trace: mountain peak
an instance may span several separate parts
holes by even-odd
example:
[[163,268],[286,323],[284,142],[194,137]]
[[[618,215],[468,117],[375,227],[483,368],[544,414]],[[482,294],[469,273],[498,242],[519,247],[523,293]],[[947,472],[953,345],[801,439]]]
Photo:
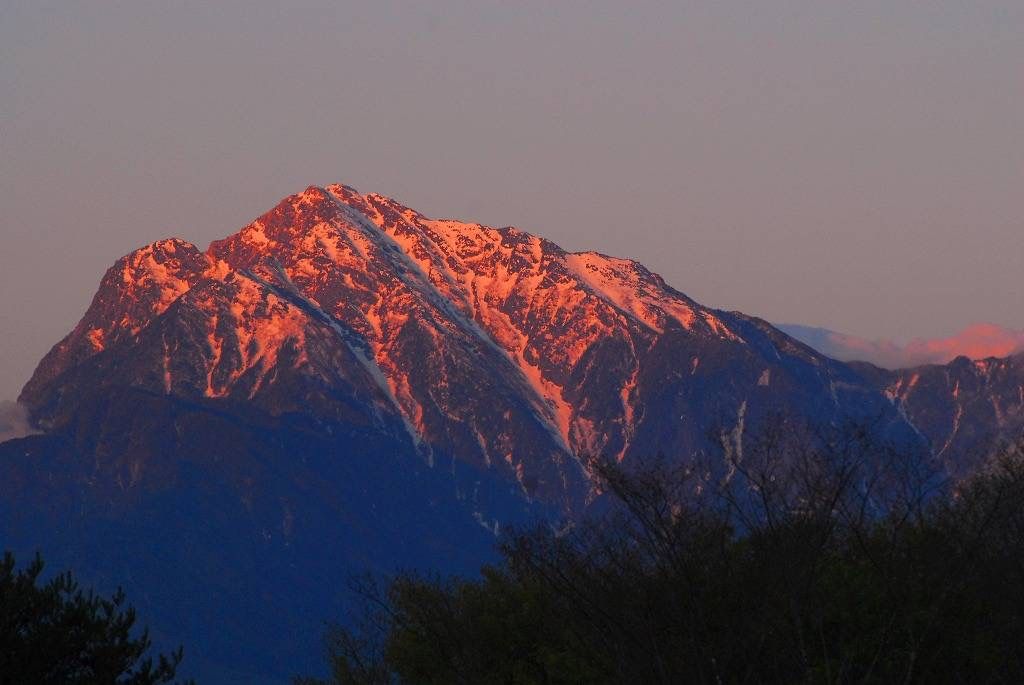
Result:
[[[572,520],[599,496],[586,457],[607,457],[631,466],[660,453],[694,477],[693,485],[722,483],[756,460],[787,458],[760,437],[808,424],[826,438],[848,422],[867,426],[875,437],[955,463],[967,463],[980,434],[1018,436],[1024,423],[1024,358],[888,372],[865,365],[855,369],[818,353],[757,318],[702,307],[636,261],[593,252],[572,253],[522,229],[427,217],[386,196],[331,185],[307,187],[202,252],[182,239],[159,240],[121,257],[107,272],[83,319],[41,362],[20,397],[42,434],[4,447],[0,476],[13,497],[0,515],[10,539],[49,544],[75,560],[115,547],[170,617],[186,616],[192,632],[221,635],[215,622],[257,627],[273,643],[281,604],[253,591],[251,605],[232,604],[233,579],[195,569],[250,569],[262,588],[296,587],[359,564],[383,573],[412,561],[480,557],[506,526]],[[299,628],[338,599],[330,591],[308,597],[286,619]],[[181,542],[160,564],[138,563],[155,530]],[[95,568],[108,575],[111,557],[103,553]],[[195,627],[194,616],[217,618]],[[210,610],[210,598],[229,598]]]
[[[708,411],[751,417],[776,389],[793,385],[822,402],[814,411],[839,411],[855,379],[830,361],[784,343],[786,337],[747,318],[702,307],[637,262],[593,252],[568,253],[554,243],[520,229],[428,217],[388,197],[333,183],[292,194],[231,236],[212,242],[204,254],[183,240],[159,241],[125,256],[112,268],[79,326],[46,357],[22,394],[39,415],[63,374],[94,367],[125,384],[202,400],[253,402],[274,414],[303,408],[322,417],[359,416],[358,420],[394,431],[427,460],[454,459],[503,473],[531,497],[556,498],[580,492],[587,475],[576,455],[605,453],[621,459],[652,449],[693,451],[708,440],[702,423],[680,423],[680,417]],[[134,364],[106,365],[130,351]],[[719,404],[708,402],[707,393],[722,394]],[[728,376],[719,388],[709,379]]]

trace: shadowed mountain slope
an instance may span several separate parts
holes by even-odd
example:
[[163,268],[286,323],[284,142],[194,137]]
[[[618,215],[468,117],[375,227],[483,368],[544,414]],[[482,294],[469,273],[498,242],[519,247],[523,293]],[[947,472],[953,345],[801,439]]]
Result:
[[[247,226],[204,251],[180,239],[161,240],[123,257],[108,271],[81,322],[46,355],[19,397],[42,434],[0,444],[0,536],[16,552],[40,548],[55,568],[69,566],[101,587],[121,583],[166,644],[185,643],[197,673],[222,682],[280,682],[292,673],[316,671],[323,621],[342,615],[346,574],[407,567],[468,572],[491,555],[491,545],[504,526],[543,517],[556,526],[581,514],[595,498],[584,456],[602,454],[629,464],[658,452],[683,460],[707,456],[724,434],[739,455],[745,430],[782,413],[827,427],[850,421],[870,422],[882,436],[920,446],[922,440],[875,377],[813,351],[757,318],[703,307],[634,261],[588,252],[574,254],[523,230],[428,218],[388,198],[335,184],[290,196]],[[712,461],[708,478],[723,474],[726,465]]]

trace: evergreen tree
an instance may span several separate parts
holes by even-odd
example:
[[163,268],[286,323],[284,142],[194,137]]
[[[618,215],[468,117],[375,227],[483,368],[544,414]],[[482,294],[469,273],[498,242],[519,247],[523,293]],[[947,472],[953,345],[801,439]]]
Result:
[[44,565],[39,555],[23,569],[18,571],[14,556],[7,551],[0,563],[0,684],[91,684],[145,685],[172,682],[182,657],[181,647],[169,655],[159,654],[155,663],[147,654],[152,644],[146,630],[136,637],[132,635],[136,617],[134,609],[125,605],[125,595],[120,589],[108,599],[82,589],[69,573],[63,573],[41,584],[40,578]]

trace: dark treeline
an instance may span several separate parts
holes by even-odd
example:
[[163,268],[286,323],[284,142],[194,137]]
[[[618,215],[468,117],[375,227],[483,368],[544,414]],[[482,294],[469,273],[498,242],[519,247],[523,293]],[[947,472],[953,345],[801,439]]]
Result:
[[663,460],[628,470],[611,460],[593,460],[591,467],[610,508],[590,522],[557,532],[546,526],[509,535],[501,545],[502,561],[472,580],[401,574],[382,583],[369,579],[356,584],[361,610],[327,635],[333,683],[1024,683],[1024,463],[1019,446],[1002,449],[985,471],[963,485],[941,482],[929,458],[877,446],[864,430],[813,438],[780,422],[743,445],[735,434],[723,437],[722,469],[671,467]]

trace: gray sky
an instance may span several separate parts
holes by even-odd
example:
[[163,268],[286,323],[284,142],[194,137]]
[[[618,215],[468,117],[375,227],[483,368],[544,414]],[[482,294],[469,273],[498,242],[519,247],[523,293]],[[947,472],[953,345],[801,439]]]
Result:
[[14,396],[41,355],[78,321],[106,268],[121,255],[151,240],[175,234],[205,247],[308,184],[343,183],[393,196],[424,213],[522,227],[573,249],[590,249],[637,258],[702,303],[866,336],[904,338],[948,335],[979,320],[1024,329],[1024,4],[1019,1],[703,2],[359,2],[68,2],[3,0],[0,13],[0,397]]

